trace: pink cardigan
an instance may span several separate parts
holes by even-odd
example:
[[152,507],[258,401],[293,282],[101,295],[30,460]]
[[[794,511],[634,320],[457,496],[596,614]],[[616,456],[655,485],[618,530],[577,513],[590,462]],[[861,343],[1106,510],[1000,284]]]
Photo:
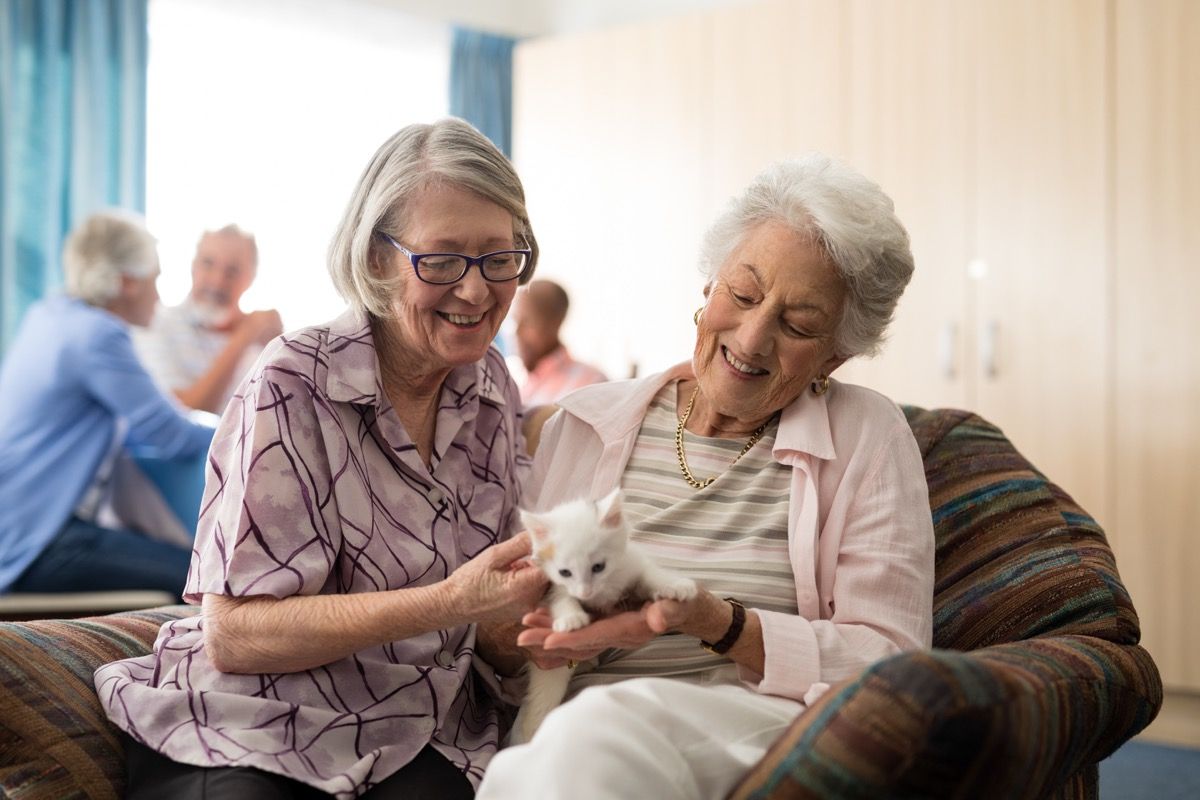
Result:
[[[773,453],[777,462],[792,467],[788,537],[799,615],[754,609],[762,623],[765,657],[763,676],[742,668],[741,678],[759,692],[791,698],[810,704],[832,683],[852,676],[872,662],[903,650],[931,646],[934,538],[927,488],[918,448],[901,410],[885,397],[862,387],[831,381],[828,393],[818,397],[807,391],[782,413]],[[607,383],[583,388],[560,401],[561,411],[545,423],[525,501],[538,510],[578,497],[598,498],[619,485],[645,413],[656,393],[669,381],[690,375],[690,365],[681,365],[669,371],[633,381]]]

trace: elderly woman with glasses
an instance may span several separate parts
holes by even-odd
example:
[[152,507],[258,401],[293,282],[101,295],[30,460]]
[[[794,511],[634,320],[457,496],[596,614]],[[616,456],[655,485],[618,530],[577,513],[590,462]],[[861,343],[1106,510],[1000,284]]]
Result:
[[164,624],[152,655],[104,665],[96,674],[96,686],[109,718],[127,734],[129,797],[438,797],[470,797],[497,745],[504,686],[488,660],[503,674],[521,666],[511,646],[485,636],[534,606],[546,587],[542,573],[520,561],[530,552],[526,535],[516,537],[520,481],[530,466],[522,438],[519,394],[498,352],[490,346],[517,290],[533,273],[538,254],[519,179],[509,162],[483,135],[462,121],[405,127],[378,150],[361,177],[330,248],[329,264],[334,282],[351,308],[334,322],[285,335],[269,346],[225,413],[214,441],[185,600],[204,606],[200,615]]
[[551,713],[529,742],[501,751],[480,788],[480,798],[722,798],[795,718],[832,683],[853,675],[878,658],[931,644],[934,536],[921,457],[903,413],[885,397],[829,377],[846,359],[876,350],[913,268],[907,235],[879,187],[836,161],[817,156],[776,166],[760,175],[709,230],[703,261],[707,278],[691,363],[638,381],[589,386],[567,397],[544,429],[527,495],[538,509],[581,496],[597,498],[620,486],[632,537],[661,564],[695,579],[703,587],[692,601],[661,600],[570,632],[553,632],[546,612],[531,613],[519,643],[537,649],[544,668],[584,659],[570,679],[567,702]]

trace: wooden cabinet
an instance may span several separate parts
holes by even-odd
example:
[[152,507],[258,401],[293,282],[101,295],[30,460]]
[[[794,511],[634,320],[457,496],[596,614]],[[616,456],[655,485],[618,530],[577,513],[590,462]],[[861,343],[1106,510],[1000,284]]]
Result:
[[1108,209],[1109,153],[1105,4],[1092,0],[1008,0],[980,5],[975,141],[975,210],[976,254],[986,269],[975,284],[977,354],[977,410],[1002,426],[1021,450],[1104,524],[1111,522],[1106,470],[1110,467],[1109,388],[1110,306]]
[[848,101],[845,92],[848,64],[844,58],[847,22],[843,0],[773,0],[769,2],[726,9],[712,14],[715,35],[711,57],[711,94],[709,127],[713,143],[710,163],[712,216],[732,197],[741,191],[768,163],[814,150],[845,156]]
[[1022,451],[1104,523],[1111,518],[1106,471],[1109,464],[1109,299],[1107,233],[1107,154],[1106,21],[1104,5],[1090,1],[1045,3],[1034,0],[976,4],[950,0],[884,4],[862,0],[852,5],[850,160],[889,191],[912,238],[917,271],[898,311],[885,352],[879,359],[848,364],[842,375],[907,403],[969,407],[1001,426]]
[[[1146,647],[1154,656],[1167,687],[1200,692],[1200,596],[1191,583],[1200,572],[1200,539],[1195,532],[1200,509],[1200,345],[1196,306],[1200,296],[1200,53],[1200,5],[1190,0],[1118,0],[1115,7],[1115,177],[1113,188],[1115,419],[1114,501],[1116,522],[1112,527],[1121,574],[1137,604]],[[1199,716],[1192,718],[1193,730],[1200,725]]]
[[879,3],[872,0],[855,0],[848,8],[852,43],[848,50],[848,161],[881,185],[895,202],[897,214],[910,234],[916,270],[899,306],[881,357],[853,360],[840,369],[840,379],[871,386],[900,401],[930,407],[974,407],[972,302],[966,268],[974,247],[973,124],[975,13],[972,5],[955,0],[909,3]]

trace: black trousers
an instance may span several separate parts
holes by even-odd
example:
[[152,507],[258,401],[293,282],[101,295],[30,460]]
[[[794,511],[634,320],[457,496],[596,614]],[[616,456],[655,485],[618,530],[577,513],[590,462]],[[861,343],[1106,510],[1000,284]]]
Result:
[[[330,795],[306,784],[275,774],[248,767],[201,767],[178,763],[122,734],[126,752],[127,778],[126,800],[287,800],[328,800]],[[433,748],[427,745],[409,764],[362,795],[363,800],[472,800],[475,791],[464,773]]]

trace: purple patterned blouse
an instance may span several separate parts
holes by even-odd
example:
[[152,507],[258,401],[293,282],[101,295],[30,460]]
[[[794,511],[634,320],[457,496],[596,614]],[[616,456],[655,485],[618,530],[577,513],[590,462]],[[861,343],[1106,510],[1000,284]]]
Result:
[[[185,598],[198,603],[203,594],[292,596],[377,591],[433,584],[488,546],[514,533],[520,482],[529,468],[521,436],[519,395],[499,353],[491,349],[481,362],[454,370],[445,380],[437,416],[432,471],[425,467],[382,389],[372,336],[364,317],[349,312],[328,325],[300,331],[273,341],[223,416],[210,453],[205,495]],[[202,644],[203,618],[197,616],[164,624],[151,655],[104,665],[95,674],[96,689],[111,721],[138,740],[178,762],[207,766],[250,766],[290,777],[343,798],[355,797],[402,768],[429,742],[477,784],[498,743],[498,684],[488,666],[474,657],[474,625],[394,641],[304,673],[249,675],[220,673],[209,662]]]

